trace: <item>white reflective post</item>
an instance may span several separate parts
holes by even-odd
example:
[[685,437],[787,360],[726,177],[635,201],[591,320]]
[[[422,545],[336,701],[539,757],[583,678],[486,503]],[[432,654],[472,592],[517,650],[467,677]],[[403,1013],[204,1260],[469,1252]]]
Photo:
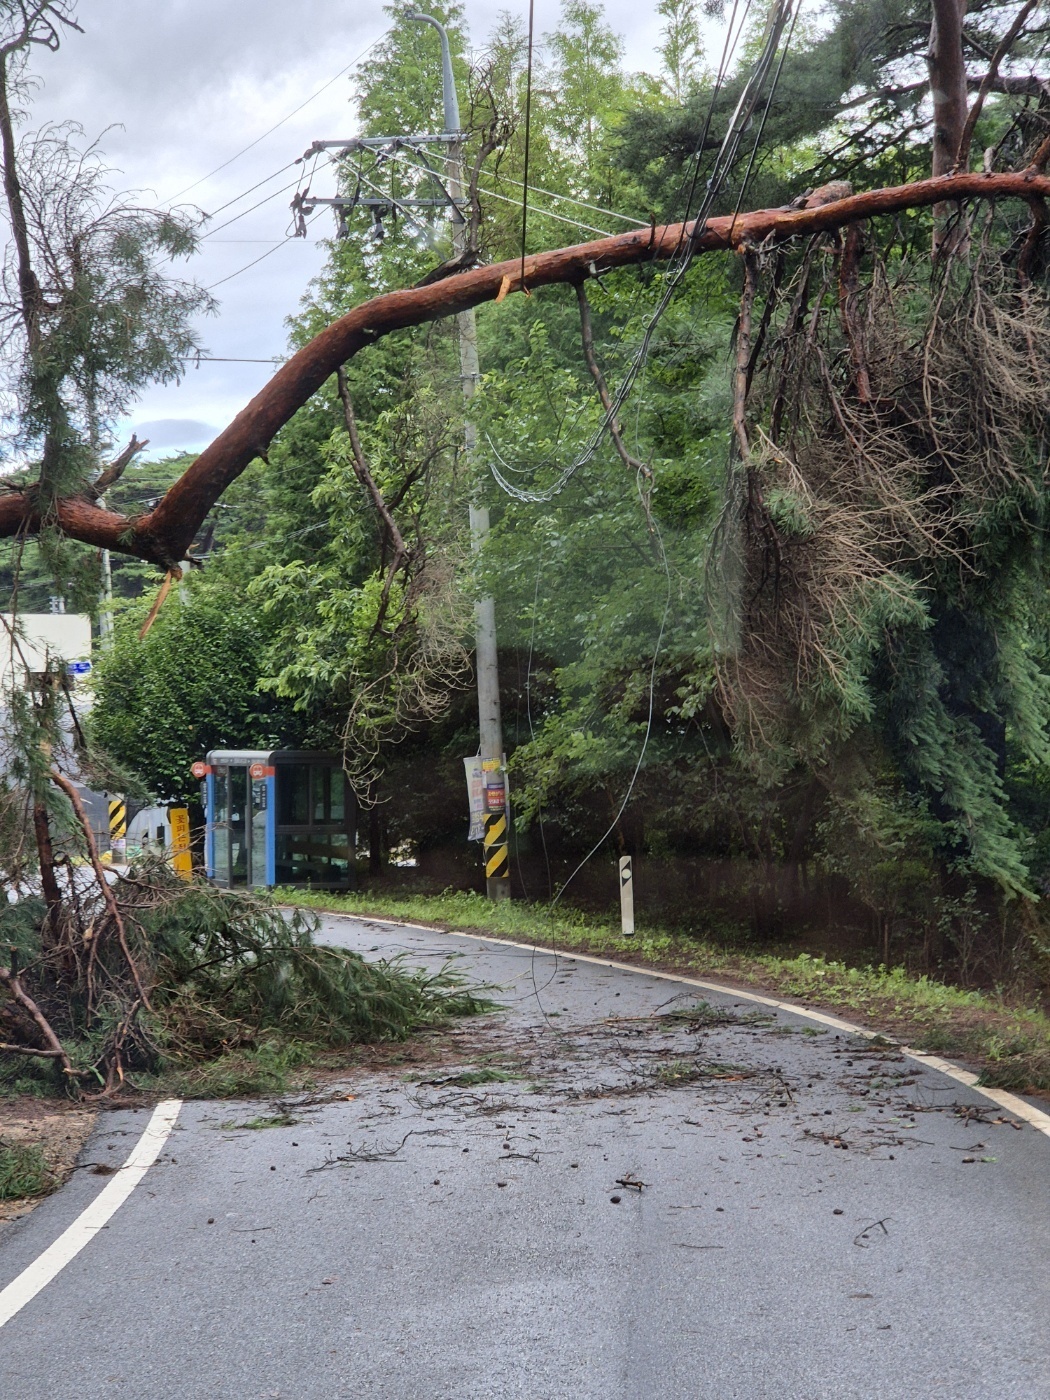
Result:
[[620,900],[621,906],[621,923],[623,936],[631,936],[635,933],[632,860],[630,856],[623,856],[619,861]]

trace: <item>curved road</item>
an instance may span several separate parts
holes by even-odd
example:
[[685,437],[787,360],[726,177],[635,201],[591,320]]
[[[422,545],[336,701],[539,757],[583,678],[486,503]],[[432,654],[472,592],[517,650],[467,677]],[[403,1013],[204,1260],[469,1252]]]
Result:
[[[501,986],[502,1014],[456,1025],[439,1056],[411,1065],[388,1059],[290,1105],[185,1103],[160,1155],[125,1203],[58,1275],[0,1329],[0,1394],[7,1400],[264,1400],[651,1400],[778,1400],[1050,1398],[1050,1138],[963,1086],[873,1043],[726,995],[705,994],[654,977],[489,942],[361,920],[327,918],[325,938],[381,957],[401,951],[423,966],[455,952],[465,972]],[[151,1116],[147,1109],[104,1114],[70,1184],[0,1236],[0,1290],[20,1275],[112,1180]],[[265,1116],[295,1120],[257,1130],[243,1125]]]

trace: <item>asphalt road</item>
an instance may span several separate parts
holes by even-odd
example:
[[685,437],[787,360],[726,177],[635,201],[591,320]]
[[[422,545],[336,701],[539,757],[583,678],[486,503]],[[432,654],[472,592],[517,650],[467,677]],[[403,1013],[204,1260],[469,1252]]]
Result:
[[[325,937],[381,957],[400,951],[428,966],[455,952],[465,972],[500,986],[505,1012],[457,1026],[439,1060],[372,1068],[285,1110],[296,1121],[260,1130],[237,1126],[274,1111],[257,1104],[186,1103],[159,1159],[111,1221],[57,1277],[0,1330],[0,1395],[5,1400],[94,1400],[97,1396],[192,1400],[513,1400],[778,1400],[1050,1397],[1050,1139],[955,1082],[871,1043],[717,995],[695,1014],[696,992],[656,978],[446,935],[333,918]],[[0,1237],[0,1289],[46,1248],[106,1184],[92,1167],[122,1162],[150,1116],[146,1110],[106,1113],[69,1185]]]

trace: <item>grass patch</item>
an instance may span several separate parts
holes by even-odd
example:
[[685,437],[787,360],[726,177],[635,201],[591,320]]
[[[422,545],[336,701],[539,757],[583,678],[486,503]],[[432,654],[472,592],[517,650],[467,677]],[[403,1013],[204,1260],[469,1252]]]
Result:
[[233,1120],[228,1120],[219,1125],[223,1131],[246,1130],[254,1131],[295,1126],[300,1120],[287,1113],[281,1112],[267,1116],[258,1116],[244,1122],[239,1123]]
[[470,1087],[490,1083],[506,1083],[520,1080],[523,1075],[511,1071],[494,1068],[483,1068],[464,1071],[446,1078],[442,1083],[463,1087]]
[[40,1147],[29,1144],[11,1144],[0,1141],[0,1201],[8,1201],[47,1195],[56,1186],[55,1178]]
[[[981,1083],[1019,1091],[1050,1092],[1050,1016],[1037,1008],[1019,1005],[993,994],[959,988],[900,968],[859,967],[807,954],[790,957],[730,952],[698,937],[658,930],[640,931],[631,939],[623,938],[616,922],[591,918],[578,911],[510,901],[491,902],[475,893],[451,892],[439,896],[360,894],[334,895],[298,890],[277,891],[284,902],[317,910],[382,917],[504,937],[732,983],[835,1012],[888,1033],[915,1047],[971,1061],[981,1069]],[[804,1028],[804,1034],[825,1035],[822,1029]]]

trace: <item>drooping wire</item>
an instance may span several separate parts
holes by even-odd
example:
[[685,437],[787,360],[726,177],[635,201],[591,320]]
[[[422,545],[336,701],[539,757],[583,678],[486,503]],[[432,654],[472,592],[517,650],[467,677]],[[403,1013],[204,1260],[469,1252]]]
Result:
[[525,291],[525,268],[528,207],[532,88],[534,36],[534,0],[530,0],[529,13],[527,63],[523,183],[522,194],[521,255],[520,283],[522,291]]
[[[247,264],[209,285],[205,290],[210,291],[241,275],[271,256],[279,249],[291,242],[299,241],[299,235],[294,234],[287,237]],[[320,217],[323,210],[319,210],[308,222],[308,226],[314,222]]]
[[[711,208],[724,186],[738,157],[743,138],[756,109],[772,64],[779,50],[784,28],[793,10],[795,0],[776,0],[769,17],[762,50],[741,93],[716,156],[691,229],[687,234],[684,226],[681,240],[670,258],[662,296],[647,322],[638,348],[606,412],[581,453],[560,472],[556,480],[546,488],[529,489],[513,486],[494,465],[490,465],[490,473],[505,493],[524,503],[547,503],[560,493],[578,470],[593,459],[611,423],[617,420],[645,362],[657,327],[689,269]],[[695,175],[690,193],[690,205],[696,182]]]
[[644,761],[651,736],[655,705],[656,675],[672,601],[673,587],[669,563],[659,526],[651,515],[650,522],[658,544],[666,582],[665,600],[657,638],[649,671],[648,702],[646,725],[638,757],[625,793],[618,809],[607,829],[560,886],[549,906],[552,912],[574,878],[601,848],[615,830],[632,796]]
[[212,218],[216,217],[251,194],[296,165],[300,163],[299,157],[289,162],[272,173],[210,212],[207,217]]

